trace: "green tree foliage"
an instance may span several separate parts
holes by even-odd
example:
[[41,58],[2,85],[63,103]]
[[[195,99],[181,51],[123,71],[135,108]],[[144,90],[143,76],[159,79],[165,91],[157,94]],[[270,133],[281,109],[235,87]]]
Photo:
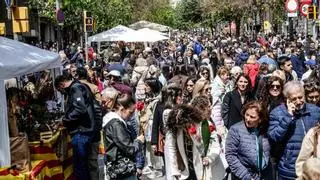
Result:
[[[62,7],[65,17],[65,26],[69,27],[73,27],[74,30],[81,30],[80,26],[83,22],[83,10],[90,11],[95,20],[96,30],[98,32],[105,30],[120,24],[124,25],[128,25],[137,21],[141,20],[145,20],[170,26],[175,26],[175,11],[171,6],[169,0],[60,0],[63,1]],[[55,16],[56,0],[30,0],[29,4],[31,8],[38,9],[41,17],[45,17],[50,19],[55,23]]]
[[131,0],[107,0],[109,1],[103,0],[95,0],[93,4],[92,13],[94,15],[96,22],[96,30],[99,32],[104,30],[109,29],[117,25],[129,25],[132,21],[132,5],[130,1]]
[[41,17],[43,17],[47,18],[51,20],[54,20],[55,18],[55,0],[30,0],[28,1],[30,9],[38,9],[38,12]]
[[178,3],[175,9],[176,15],[175,13],[176,22],[176,26],[183,29],[187,29],[195,26],[202,21],[202,12],[200,2],[197,0],[185,0],[178,2]]
[[175,13],[173,8],[170,4],[169,0],[132,0],[133,13],[132,14],[132,21],[135,22],[142,20],[144,20],[162,24],[166,25],[171,26],[171,27],[175,25]]

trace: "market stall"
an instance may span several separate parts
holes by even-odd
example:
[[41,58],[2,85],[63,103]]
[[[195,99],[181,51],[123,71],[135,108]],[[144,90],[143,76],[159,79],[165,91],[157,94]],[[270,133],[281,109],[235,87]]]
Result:
[[[53,176],[50,173],[50,166],[52,171],[57,171],[52,169],[52,165],[44,156],[38,159],[34,157],[31,165],[33,171],[27,172],[23,175],[19,174],[13,169],[8,168],[3,170],[4,167],[11,167],[11,163],[10,140],[12,146],[12,138],[9,137],[8,118],[8,107],[4,80],[42,71],[49,69],[60,68],[61,64],[59,54],[48,51],[16,41],[2,37],[0,37],[0,55],[1,53],[0,63],[0,126],[0,178],[6,174],[10,175],[23,176],[27,179],[32,179],[38,176]],[[37,155],[38,151],[33,151],[35,146],[34,144],[29,144],[31,150],[31,156]],[[55,136],[58,137],[60,129],[51,135],[50,139]],[[63,172],[56,172],[56,174],[60,174]],[[44,140],[40,142],[43,144]],[[45,148],[47,146],[41,146]],[[9,101],[11,104],[11,99]]]
[[154,30],[147,28],[144,28],[140,29],[137,31],[146,33],[150,34],[154,34],[156,36],[160,35],[163,36],[168,36],[168,34],[166,33],[160,32],[156,30]]
[[153,31],[143,30],[145,31],[139,31],[129,32],[118,37],[119,40],[126,42],[155,42],[163,40],[169,39],[169,38]]
[[92,42],[102,42],[115,41],[119,41],[119,39],[118,37],[122,35],[128,33],[136,31],[134,30],[129,28],[121,25],[119,25],[115,27],[106,31],[99,33],[89,37],[88,39],[89,45]]

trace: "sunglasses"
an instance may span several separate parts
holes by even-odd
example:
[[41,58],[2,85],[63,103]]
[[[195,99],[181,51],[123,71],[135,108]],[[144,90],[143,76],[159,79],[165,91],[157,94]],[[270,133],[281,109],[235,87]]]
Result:
[[279,85],[272,85],[271,84],[270,89],[280,89],[282,87]]
[[202,72],[202,75],[208,75],[208,72]]

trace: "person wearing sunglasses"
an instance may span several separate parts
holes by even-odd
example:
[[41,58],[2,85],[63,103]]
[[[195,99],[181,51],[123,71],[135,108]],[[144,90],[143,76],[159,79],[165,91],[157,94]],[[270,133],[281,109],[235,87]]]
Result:
[[261,99],[265,104],[268,109],[269,113],[270,112],[276,107],[282,103],[284,102],[284,100],[282,94],[283,86],[284,84],[282,79],[276,76],[270,76],[267,81],[266,86],[264,93],[264,94]]
[[[269,76],[265,86],[265,88],[260,99],[264,104],[264,107],[266,107],[269,113],[275,108],[281,104],[284,103],[284,99],[282,94],[283,86],[283,81],[280,77],[276,76]],[[272,172],[272,178],[273,176],[276,180],[277,164],[278,163],[281,155],[281,148],[283,148],[281,144],[279,143],[271,143],[271,156]]]
[[210,71],[208,67],[204,65],[200,66],[198,75],[198,79],[208,80],[209,82],[210,78]]

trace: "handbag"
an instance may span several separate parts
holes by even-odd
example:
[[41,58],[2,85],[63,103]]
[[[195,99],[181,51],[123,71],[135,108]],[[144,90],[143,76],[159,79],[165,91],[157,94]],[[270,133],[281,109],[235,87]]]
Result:
[[109,174],[110,179],[116,179],[129,177],[135,174],[136,172],[136,164],[128,158],[123,157],[123,158],[118,159],[115,161],[106,163],[106,172],[108,176]]
[[[163,133],[161,131],[159,127],[159,131],[158,140],[157,149],[155,153],[154,152],[155,156],[164,156],[164,151],[165,141],[165,137]],[[170,110],[168,111],[165,112],[165,110],[162,115],[162,119],[165,120],[163,119],[167,120],[169,112],[170,112]]]
[[154,155],[157,156],[163,156],[164,154],[164,150],[165,138],[163,134],[159,131],[158,140],[158,142],[156,152],[154,152]]

